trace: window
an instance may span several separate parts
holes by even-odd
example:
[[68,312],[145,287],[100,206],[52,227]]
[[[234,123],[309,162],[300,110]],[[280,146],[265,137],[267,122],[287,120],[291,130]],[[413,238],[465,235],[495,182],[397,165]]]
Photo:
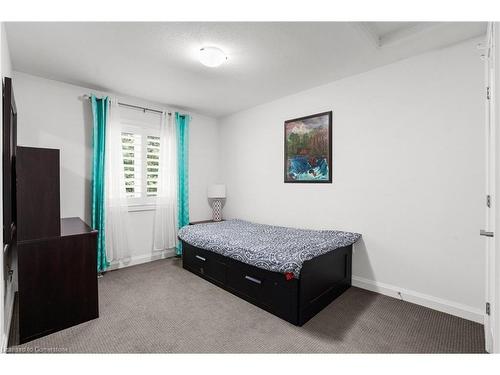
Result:
[[158,189],[158,183],[160,156],[160,139],[158,130],[145,127],[140,127],[124,126],[122,134],[122,149],[124,172],[126,194],[131,206],[135,206],[150,205],[154,204]]

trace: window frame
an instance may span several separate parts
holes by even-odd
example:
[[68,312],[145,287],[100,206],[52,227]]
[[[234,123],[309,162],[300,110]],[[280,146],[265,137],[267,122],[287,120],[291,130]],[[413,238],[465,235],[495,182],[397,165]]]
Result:
[[147,142],[148,136],[155,136],[160,137],[160,130],[159,128],[143,122],[127,121],[122,121],[121,126],[121,133],[131,133],[141,135],[141,164],[140,162],[141,170],[141,197],[127,197],[128,212],[156,210],[156,196],[147,196]]

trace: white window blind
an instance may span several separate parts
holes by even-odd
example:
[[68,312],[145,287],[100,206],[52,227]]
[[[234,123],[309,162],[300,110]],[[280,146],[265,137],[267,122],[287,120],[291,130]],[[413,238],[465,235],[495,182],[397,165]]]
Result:
[[160,154],[160,145],[159,132],[155,129],[128,126],[122,134],[122,151],[124,168],[125,188],[130,205],[135,206],[150,205],[154,204],[158,189],[159,162]]
[[124,166],[125,186],[128,198],[140,198],[142,191],[142,145],[141,140],[142,136],[138,134],[123,132],[122,137],[123,162]]
[[160,140],[159,136],[147,136],[147,146],[146,169],[146,174],[147,196],[157,196],[158,182],[159,161],[160,155]]

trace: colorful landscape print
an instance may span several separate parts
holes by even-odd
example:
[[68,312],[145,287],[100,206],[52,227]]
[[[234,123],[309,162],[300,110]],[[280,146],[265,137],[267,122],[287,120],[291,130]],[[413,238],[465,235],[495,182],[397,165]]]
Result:
[[297,119],[285,121],[285,182],[331,182],[331,131],[331,126],[332,111]]

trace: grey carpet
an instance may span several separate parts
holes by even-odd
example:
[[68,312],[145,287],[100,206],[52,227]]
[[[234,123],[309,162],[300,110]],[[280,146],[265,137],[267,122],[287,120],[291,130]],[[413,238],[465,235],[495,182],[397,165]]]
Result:
[[166,259],[107,273],[99,282],[100,318],[10,349],[19,352],[45,352],[138,353],[147,352],[192,353],[208,352],[215,353],[311,353],[315,352],[330,353],[484,353],[484,337],[482,325],[406,302],[352,287],[302,327],[296,327],[268,313],[182,269],[180,259]]

